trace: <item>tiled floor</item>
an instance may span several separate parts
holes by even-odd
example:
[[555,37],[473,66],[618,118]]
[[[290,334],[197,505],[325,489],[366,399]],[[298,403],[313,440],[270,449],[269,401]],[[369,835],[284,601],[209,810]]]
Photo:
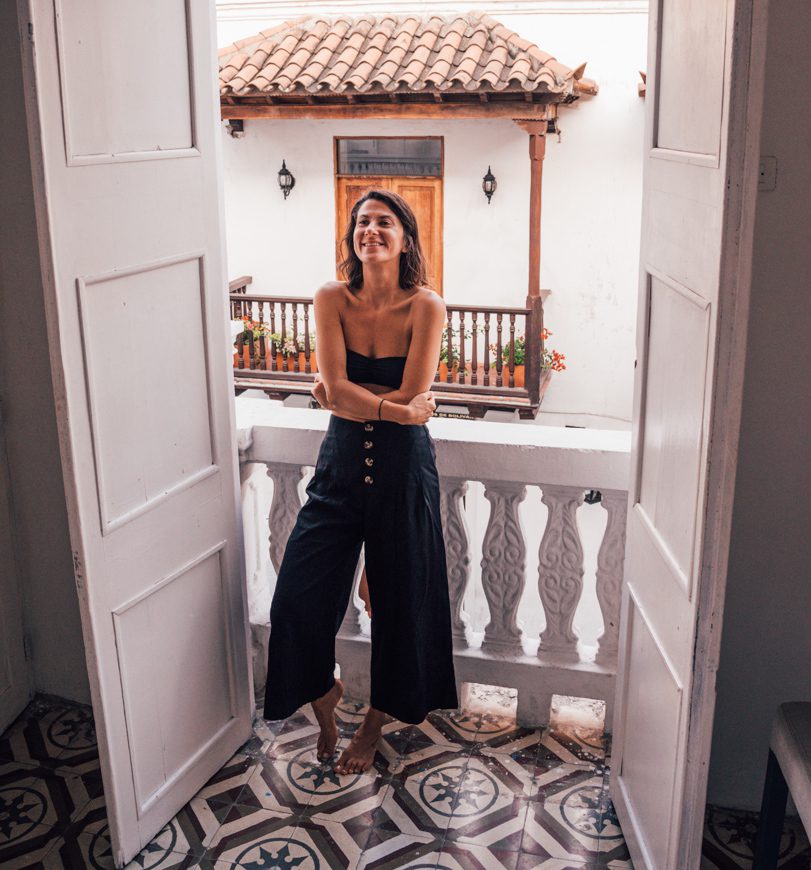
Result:
[[[515,722],[486,714],[450,712],[434,715],[417,727],[391,721],[385,729],[373,770],[363,775],[337,776],[330,765],[317,764],[314,755],[317,727],[308,707],[294,717],[272,725],[257,719],[254,736],[129,866],[136,868],[303,868],[487,868],[577,870],[632,867],[608,793],[609,768],[604,740],[579,729],[532,731],[515,727]],[[88,709],[39,701],[35,701],[0,740],[0,867],[5,868],[112,868],[92,718]],[[708,815],[704,868],[733,868],[750,866],[752,817],[712,809]],[[787,828],[782,868],[811,868],[811,851],[797,826]],[[361,720],[364,708],[348,701],[339,708],[342,746]]]

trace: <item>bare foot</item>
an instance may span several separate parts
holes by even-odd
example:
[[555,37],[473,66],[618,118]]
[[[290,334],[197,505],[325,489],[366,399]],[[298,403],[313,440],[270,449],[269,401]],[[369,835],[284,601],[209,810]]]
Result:
[[338,733],[335,721],[334,711],[343,694],[343,683],[337,678],[332,688],[320,698],[312,702],[312,707],[320,728],[320,733],[317,743],[317,760],[322,761],[328,761],[334,753],[338,738]]
[[374,759],[377,744],[385,718],[385,714],[371,707],[365,717],[363,722],[340,757],[334,768],[337,774],[359,774],[369,769]]

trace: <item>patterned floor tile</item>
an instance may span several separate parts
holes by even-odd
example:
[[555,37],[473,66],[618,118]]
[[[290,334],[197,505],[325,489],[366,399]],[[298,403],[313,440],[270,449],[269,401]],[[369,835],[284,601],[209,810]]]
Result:
[[243,755],[238,753],[229,760],[224,767],[215,774],[197,794],[196,798],[207,801],[211,806],[218,805],[230,805],[237,801],[244,788],[261,764],[261,758],[255,758],[249,755]]
[[437,870],[517,870],[519,856],[518,852],[487,847],[479,845],[450,842],[446,840],[442,848],[437,865]]
[[482,748],[486,747],[494,753],[511,754],[518,752],[528,755],[537,756],[541,746],[541,739],[544,733],[539,729],[529,729],[518,726],[512,721],[511,726],[491,734],[485,731],[478,732],[482,738],[478,743]]
[[567,763],[593,767],[604,767],[606,755],[602,733],[591,729],[580,728],[575,726],[569,726],[565,728],[551,728],[545,729],[541,742],[544,747],[553,752]]
[[[58,839],[41,863],[32,865],[43,870],[80,870],[85,867],[97,870],[113,870],[114,865],[104,803],[99,801],[94,809],[87,812]],[[126,870],[174,870],[197,866],[198,858],[196,854],[182,854],[188,840],[175,819],[168,825],[126,866]]]
[[[404,728],[411,728],[400,723],[391,723],[385,727],[376,751],[373,765],[370,771],[382,776],[388,776],[401,766],[401,754],[407,747],[407,738],[403,738],[401,733]],[[311,731],[305,728],[298,732],[282,735],[266,750],[266,756],[273,760],[287,760],[296,756],[307,759],[310,763],[320,763],[316,757],[316,751],[319,731]],[[336,762],[343,750],[348,746],[353,732],[347,733],[339,732],[339,739],[332,757],[332,764]],[[392,740],[396,741],[396,745],[392,745]]]
[[444,835],[450,823],[455,808],[459,790],[463,783],[469,756],[457,749],[448,751],[425,762],[416,763],[406,766],[391,778],[391,787],[385,795],[381,808],[390,818],[397,820],[401,830],[408,830],[435,837]]
[[362,855],[357,870],[394,870],[394,868],[410,868],[424,870],[433,870],[437,865],[441,852],[442,838],[424,838],[399,836],[368,846]]
[[314,868],[357,868],[363,849],[340,824],[314,819],[300,819],[266,811],[258,818],[243,819],[243,826],[233,825],[224,826],[206,857],[220,862],[227,862],[236,867],[245,868],[283,868],[289,867]]
[[251,810],[273,810],[301,816],[339,811],[355,802],[365,802],[385,788],[385,779],[376,772],[362,774],[344,775],[337,774],[332,763],[319,763],[315,756],[315,747],[311,746],[279,759],[265,759],[258,766],[237,799],[237,806],[233,808],[234,814],[241,811],[244,816]]
[[74,823],[83,810],[100,791],[100,783],[92,778],[89,793],[87,782],[81,777],[42,767],[34,768],[12,762],[4,765],[0,783],[0,865],[4,866],[27,852],[34,853],[41,857],[47,853],[49,841],[55,840]]
[[320,728],[310,705],[306,705],[286,720],[280,723],[269,723],[275,726],[275,739],[268,751],[269,757],[276,758],[288,753],[314,745],[320,732]]
[[462,710],[440,710],[429,713],[427,719],[417,727],[430,726],[447,742],[459,744],[476,744],[479,740],[479,732],[483,722],[484,714],[477,712],[470,712]]
[[575,858],[564,858],[564,859],[545,857],[541,857],[531,854],[523,853],[518,856],[516,870],[597,870],[598,866],[590,863],[584,863],[579,861]]
[[534,788],[534,779],[522,769],[514,770],[510,769],[511,760],[509,756],[482,756],[473,755],[470,759],[456,794],[453,812],[445,840],[476,845],[501,852],[519,852],[530,798]]
[[[608,856],[603,853],[617,846],[610,838],[614,832],[615,817],[607,804],[608,799],[602,775],[568,765],[560,765],[538,778],[538,794],[529,804],[521,850],[532,855],[584,863],[601,861]],[[601,834],[605,830],[610,834],[601,845]]]
[[601,773],[605,771],[605,758],[564,735],[544,730],[541,734],[538,751],[538,764],[539,770],[544,769],[550,770],[561,765],[571,766],[595,773]]
[[92,712],[89,707],[83,706],[54,704],[46,700],[35,700],[0,738],[0,759],[37,764],[46,768],[74,767],[95,759],[98,753]]
[[[708,806],[705,818],[704,836],[702,845],[703,867],[713,870],[731,870],[735,868],[751,866],[758,821],[758,813]],[[811,867],[811,849],[807,835],[798,819],[787,816],[779,850],[778,867],[804,870]]]

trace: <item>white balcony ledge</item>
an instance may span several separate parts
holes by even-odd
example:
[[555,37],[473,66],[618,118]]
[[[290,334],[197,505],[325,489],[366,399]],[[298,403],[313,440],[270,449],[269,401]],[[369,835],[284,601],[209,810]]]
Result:
[[[609,717],[613,700],[631,437],[630,432],[434,418],[427,424],[436,444],[442,496],[442,517],[448,555],[457,680],[517,688],[520,723],[535,726],[546,722],[552,693],[604,699]],[[301,484],[307,468],[313,466],[330,416],[326,411],[283,407],[263,399],[239,398],[235,401],[243,488],[243,509],[257,688],[262,689],[270,592],[300,503]],[[338,635],[337,657],[353,694],[368,694],[369,621],[354,600]],[[602,493],[603,523],[593,521],[599,508],[582,505],[587,489]],[[537,550],[537,577],[528,583],[527,543]],[[602,627],[589,640],[577,620]],[[502,548],[505,535],[522,542],[520,547]]]

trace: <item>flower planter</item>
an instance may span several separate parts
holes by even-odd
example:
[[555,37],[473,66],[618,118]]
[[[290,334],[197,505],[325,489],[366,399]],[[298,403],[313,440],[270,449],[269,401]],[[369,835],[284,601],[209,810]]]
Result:
[[[514,380],[513,387],[522,389],[525,385],[525,364],[514,365]],[[495,364],[491,364],[489,373],[490,379],[490,386],[496,386],[498,373]],[[506,362],[502,368],[502,386],[509,387],[509,370]],[[484,367],[479,365],[477,371],[477,385],[482,385],[484,382]]]
[[[448,366],[446,362],[440,362],[438,370],[439,372],[439,383],[448,383]],[[458,379],[458,364],[454,362],[451,372],[451,382],[456,382]]]
[[[242,365],[240,365],[240,357],[238,347],[235,347],[235,351],[233,355],[233,368],[239,368],[250,369],[251,365],[251,346],[249,342],[244,342],[242,349]],[[258,361],[258,344],[255,351]]]
[[[282,352],[277,352],[276,357],[276,367],[277,371],[287,373],[291,372],[295,372],[295,358],[293,354],[287,354],[287,368],[286,372],[284,368],[284,362],[285,356]],[[299,361],[299,373],[306,373],[306,360],[304,351],[300,351],[298,355]],[[317,366],[316,355],[314,351],[310,352],[310,363],[311,373],[318,371]]]
[[[514,366],[514,387],[519,388],[523,388],[525,383],[524,377],[525,373],[525,366],[523,364]],[[505,385],[509,386],[509,371],[506,365],[502,370],[502,378]]]

